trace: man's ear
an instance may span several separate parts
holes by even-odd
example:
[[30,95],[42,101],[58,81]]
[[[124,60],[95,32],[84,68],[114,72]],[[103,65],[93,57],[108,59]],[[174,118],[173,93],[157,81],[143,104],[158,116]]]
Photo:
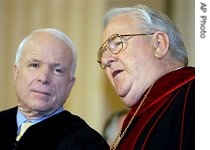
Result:
[[68,92],[70,92],[75,83],[75,79],[76,80],[74,76],[72,79],[71,77],[68,87]]
[[68,79],[70,80],[68,85],[67,89],[66,93],[67,91],[66,95],[67,93],[66,97],[66,99],[69,95],[73,86],[74,86],[75,82],[75,77]]
[[155,54],[156,57],[160,59],[162,58],[167,54],[169,46],[169,39],[167,34],[163,32],[159,31],[155,32],[153,36],[154,40]]
[[14,69],[14,78],[13,76],[14,80],[15,81],[16,81],[18,72],[17,66],[15,64]]

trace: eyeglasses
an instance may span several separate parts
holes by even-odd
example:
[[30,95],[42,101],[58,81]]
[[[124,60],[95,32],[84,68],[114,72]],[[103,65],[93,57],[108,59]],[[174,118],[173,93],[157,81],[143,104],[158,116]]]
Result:
[[97,53],[97,61],[100,65],[100,66],[103,70],[106,66],[102,64],[101,60],[102,58],[103,53],[108,49],[111,53],[116,54],[117,54],[126,48],[127,44],[127,41],[129,38],[126,39],[125,37],[129,37],[130,35],[130,37],[143,35],[151,35],[155,33],[141,34],[132,34],[120,35],[116,33],[112,35],[102,44],[102,45]]

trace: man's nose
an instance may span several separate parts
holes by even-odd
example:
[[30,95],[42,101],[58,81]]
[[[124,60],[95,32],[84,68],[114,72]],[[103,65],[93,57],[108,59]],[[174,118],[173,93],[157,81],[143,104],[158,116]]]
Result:
[[40,70],[39,74],[38,81],[44,84],[49,84],[50,73],[50,69],[49,69],[46,67],[41,67]]
[[111,53],[109,50],[108,50],[104,51],[104,53],[102,55],[101,61],[102,65],[106,67],[110,67],[112,63],[117,61],[117,57],[116,54]]

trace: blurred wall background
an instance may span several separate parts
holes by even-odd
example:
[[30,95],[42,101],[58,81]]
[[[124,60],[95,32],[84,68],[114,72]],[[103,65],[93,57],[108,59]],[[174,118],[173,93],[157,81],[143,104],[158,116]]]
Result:
[[101,40],[102,30],[102,19],[105,12],[112,7],[125,6],[131,6],[140,3],[145,4],[157,10],[167,14],[178,26],[182,33],[186,48],[187,48],[189,57],[189,65],[194,66],[195,64],[195,47],[194,14],[195,0],[0,0],[0,111],[17,105],[17,100],[13,85],[13,69],[16,50],[22,39],[32,30],[40,28],[56,28],[64,32],[71,37],[78,49],[78,62],[76,74],[76,83],[68,100],[65,105],[65,108],[85,119],[88,124],[101,133],[105,121],[111,113],[125,107],[116,94],[107,79],[103,70],[102,71],[96,61],[96,53],[102,42]]

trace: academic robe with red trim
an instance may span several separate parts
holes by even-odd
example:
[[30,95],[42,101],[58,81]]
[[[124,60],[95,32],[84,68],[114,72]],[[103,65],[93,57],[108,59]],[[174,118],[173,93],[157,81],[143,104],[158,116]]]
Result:
[[[186,67],[171,72],[167,74],[162,77],[154,84],[152,88],[139,111],[121,141],[117,148],[121,150],[131,150],[135,149],[142,150],[190,150],[195,149],[195,67]],[[123,124],[122,129],[124,130],[140,103],[144,95],[139,101],[130,111]]]

